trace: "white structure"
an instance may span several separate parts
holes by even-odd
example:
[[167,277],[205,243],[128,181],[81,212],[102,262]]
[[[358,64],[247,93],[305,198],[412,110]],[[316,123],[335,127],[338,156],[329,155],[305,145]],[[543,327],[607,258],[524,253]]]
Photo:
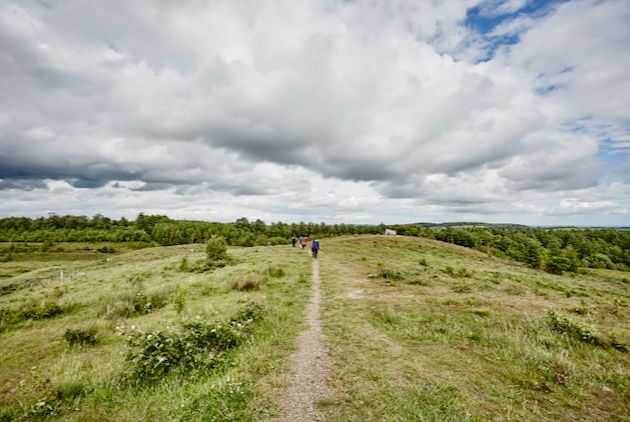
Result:
[[395,236],[397,235],[396,231],[389,229],[385,229],[384,235],[385,234],[387,236]]

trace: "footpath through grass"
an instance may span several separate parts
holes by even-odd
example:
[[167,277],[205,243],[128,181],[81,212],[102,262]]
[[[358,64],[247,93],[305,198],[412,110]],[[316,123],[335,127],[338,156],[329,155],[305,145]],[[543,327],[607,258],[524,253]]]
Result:
[[76,259],[77,251],[57,251],[52,261],[50,255],[17,256],[14,262],[0,263],[0,352],[0,422],[47,419],[84,421],[193,420],[227,420],[240,421],[273,419],[281,414],[281,397],[287,381],[288,362],[296,337],[304,327],[304,313],[310,290],[310,260],[306,254],[288,246],[237,248],[227,251],[232,258],[226,266],[202,272],[205,253],[202,244],[155,248],[112,254],[93,254],[87,259]]
[[623,273],[603,269],[572,277],[556,276],[499,260],[469,249],[419,238],[361,237],[329,239],[324,243],[320,260],[324,306],[322,316],[333,363],[333,395],[323,403],[329,421],[364,421],[567,420],[626,420],[630,414],[630,286],[623,281]]

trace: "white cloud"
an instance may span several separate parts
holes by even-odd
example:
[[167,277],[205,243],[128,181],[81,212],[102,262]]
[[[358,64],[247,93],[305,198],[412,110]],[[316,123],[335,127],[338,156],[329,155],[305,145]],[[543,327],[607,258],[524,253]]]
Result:
[[[314,1],[259,3],[232,1],[166,3],[157,1],[140,4],[118,1],[93,4],[77,1],[60,1],[45,7],[35,1],[0,5],[0,39],[6,47],[0,55],[0,194],[7,203],[0,213],[34,213],[32,198],[37,192],[50,210],[103,212],[103,198],[118,198],[111,215],[154,209],[189,217],[216,218],[209,209],[227,216],[242,215],[339,221],[341,215],[362,221],[455,217],[465,213],[481,218],[517,210],[516,218],[544,218],[558,207],[540,198],[555,191],[556,201],[573,201],[584,189],[608,190],[601,182],[598,143],[610,137],[621,150],[630,136],[630,86],[624,71],[630,67],[628,10],[623,1],[577,1],[557,6],[545,15],[521,15],[507,20],[483,37],[464,25],[467,13],[478,1],[424,2],[400,1]],[[475,62],[491,37],[520,36],[518,44],[500,47],[491,61]],[[527,1],[483,2],[480,10],[502,16],[522,9]],[[169,206],[155,207],[160,194],[170,197]],[[597,218],[598,207],[576,207]],[[69,206],[47,195],[64,196]],[[79,196],[91,197],[89,201],[72,203]]]

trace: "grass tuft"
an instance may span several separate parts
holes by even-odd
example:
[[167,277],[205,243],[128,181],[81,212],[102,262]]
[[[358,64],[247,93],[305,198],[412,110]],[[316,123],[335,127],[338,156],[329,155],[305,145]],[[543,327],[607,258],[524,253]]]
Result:
[[71,329],[66,329],[63,338],[72,346],[76,345],[81,346],[95,345],[98,340],[98,330],[95,325],[91,325],[86,327]]
[[230,287],[235,290],[243,291],[258,290],[262,285],[262,279],[257,276],[238,276],[230,282]]

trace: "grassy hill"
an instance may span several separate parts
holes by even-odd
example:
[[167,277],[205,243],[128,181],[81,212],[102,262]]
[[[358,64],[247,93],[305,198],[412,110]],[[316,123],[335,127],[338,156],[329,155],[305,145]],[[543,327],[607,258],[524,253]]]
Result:
[[589,270],[588,274],[571,277],[555,276],[491,257],[473,250],[430,240],[411,238],[358,237],[332,240],[325,245],[320,264],[325,295],[324,321],[336,369],[334,379],[337,395],[327,405],[332,420],[625,420],[630,413],[630,360],[626,349],[630,339],[630,290],[625,273],[606,270]]
[[[359,236],[323,240],[320,262],[324,307],[322,317],[333,370],[330,381],[333,393],[321,405],[329,420],[625,420],[630,412],[630,287],[627,273],[608,270],[586,270],[586,274],[571,276],[551,275],[469,249],[423,238]],[[288,358],[304,325],[305,306],[309,299],[310,259],[304,251],[286,246],[231,248],[229,265],[199,273],[205,254],[201,245],[173,246],[103,254],[67,245],[63,252],[30,254],[0,265],[0,420],[54,419],[59,420],[272,420],[281,416],[281,402],[287,382]]]
[[[0,300],[0,420],[29,420],[46,418],[91,421],[182,420],[255,420],[279,415],[280,407],[274,400],[286,369],[286,358],[293,349],[296,336],[304,328],[303,310],[308,298],[310,279],[310,259],[306,254],[284,247],[235,248],[228,251],[233,260],[227,266],[206,272],[181,271],[183,257],[191,268],[206,258],[202,245],[160,247],[109,255],[86,251],[78,261],[72,244],[63,244],[64,252],[18,255],[13,262],[1,263]],[[252,322],[236,315],[248,310],[252,302],[262,307]],[[196,347],[208,341],[211,347]],[[64,281],[60,280],[60,269],[64,271]]]

